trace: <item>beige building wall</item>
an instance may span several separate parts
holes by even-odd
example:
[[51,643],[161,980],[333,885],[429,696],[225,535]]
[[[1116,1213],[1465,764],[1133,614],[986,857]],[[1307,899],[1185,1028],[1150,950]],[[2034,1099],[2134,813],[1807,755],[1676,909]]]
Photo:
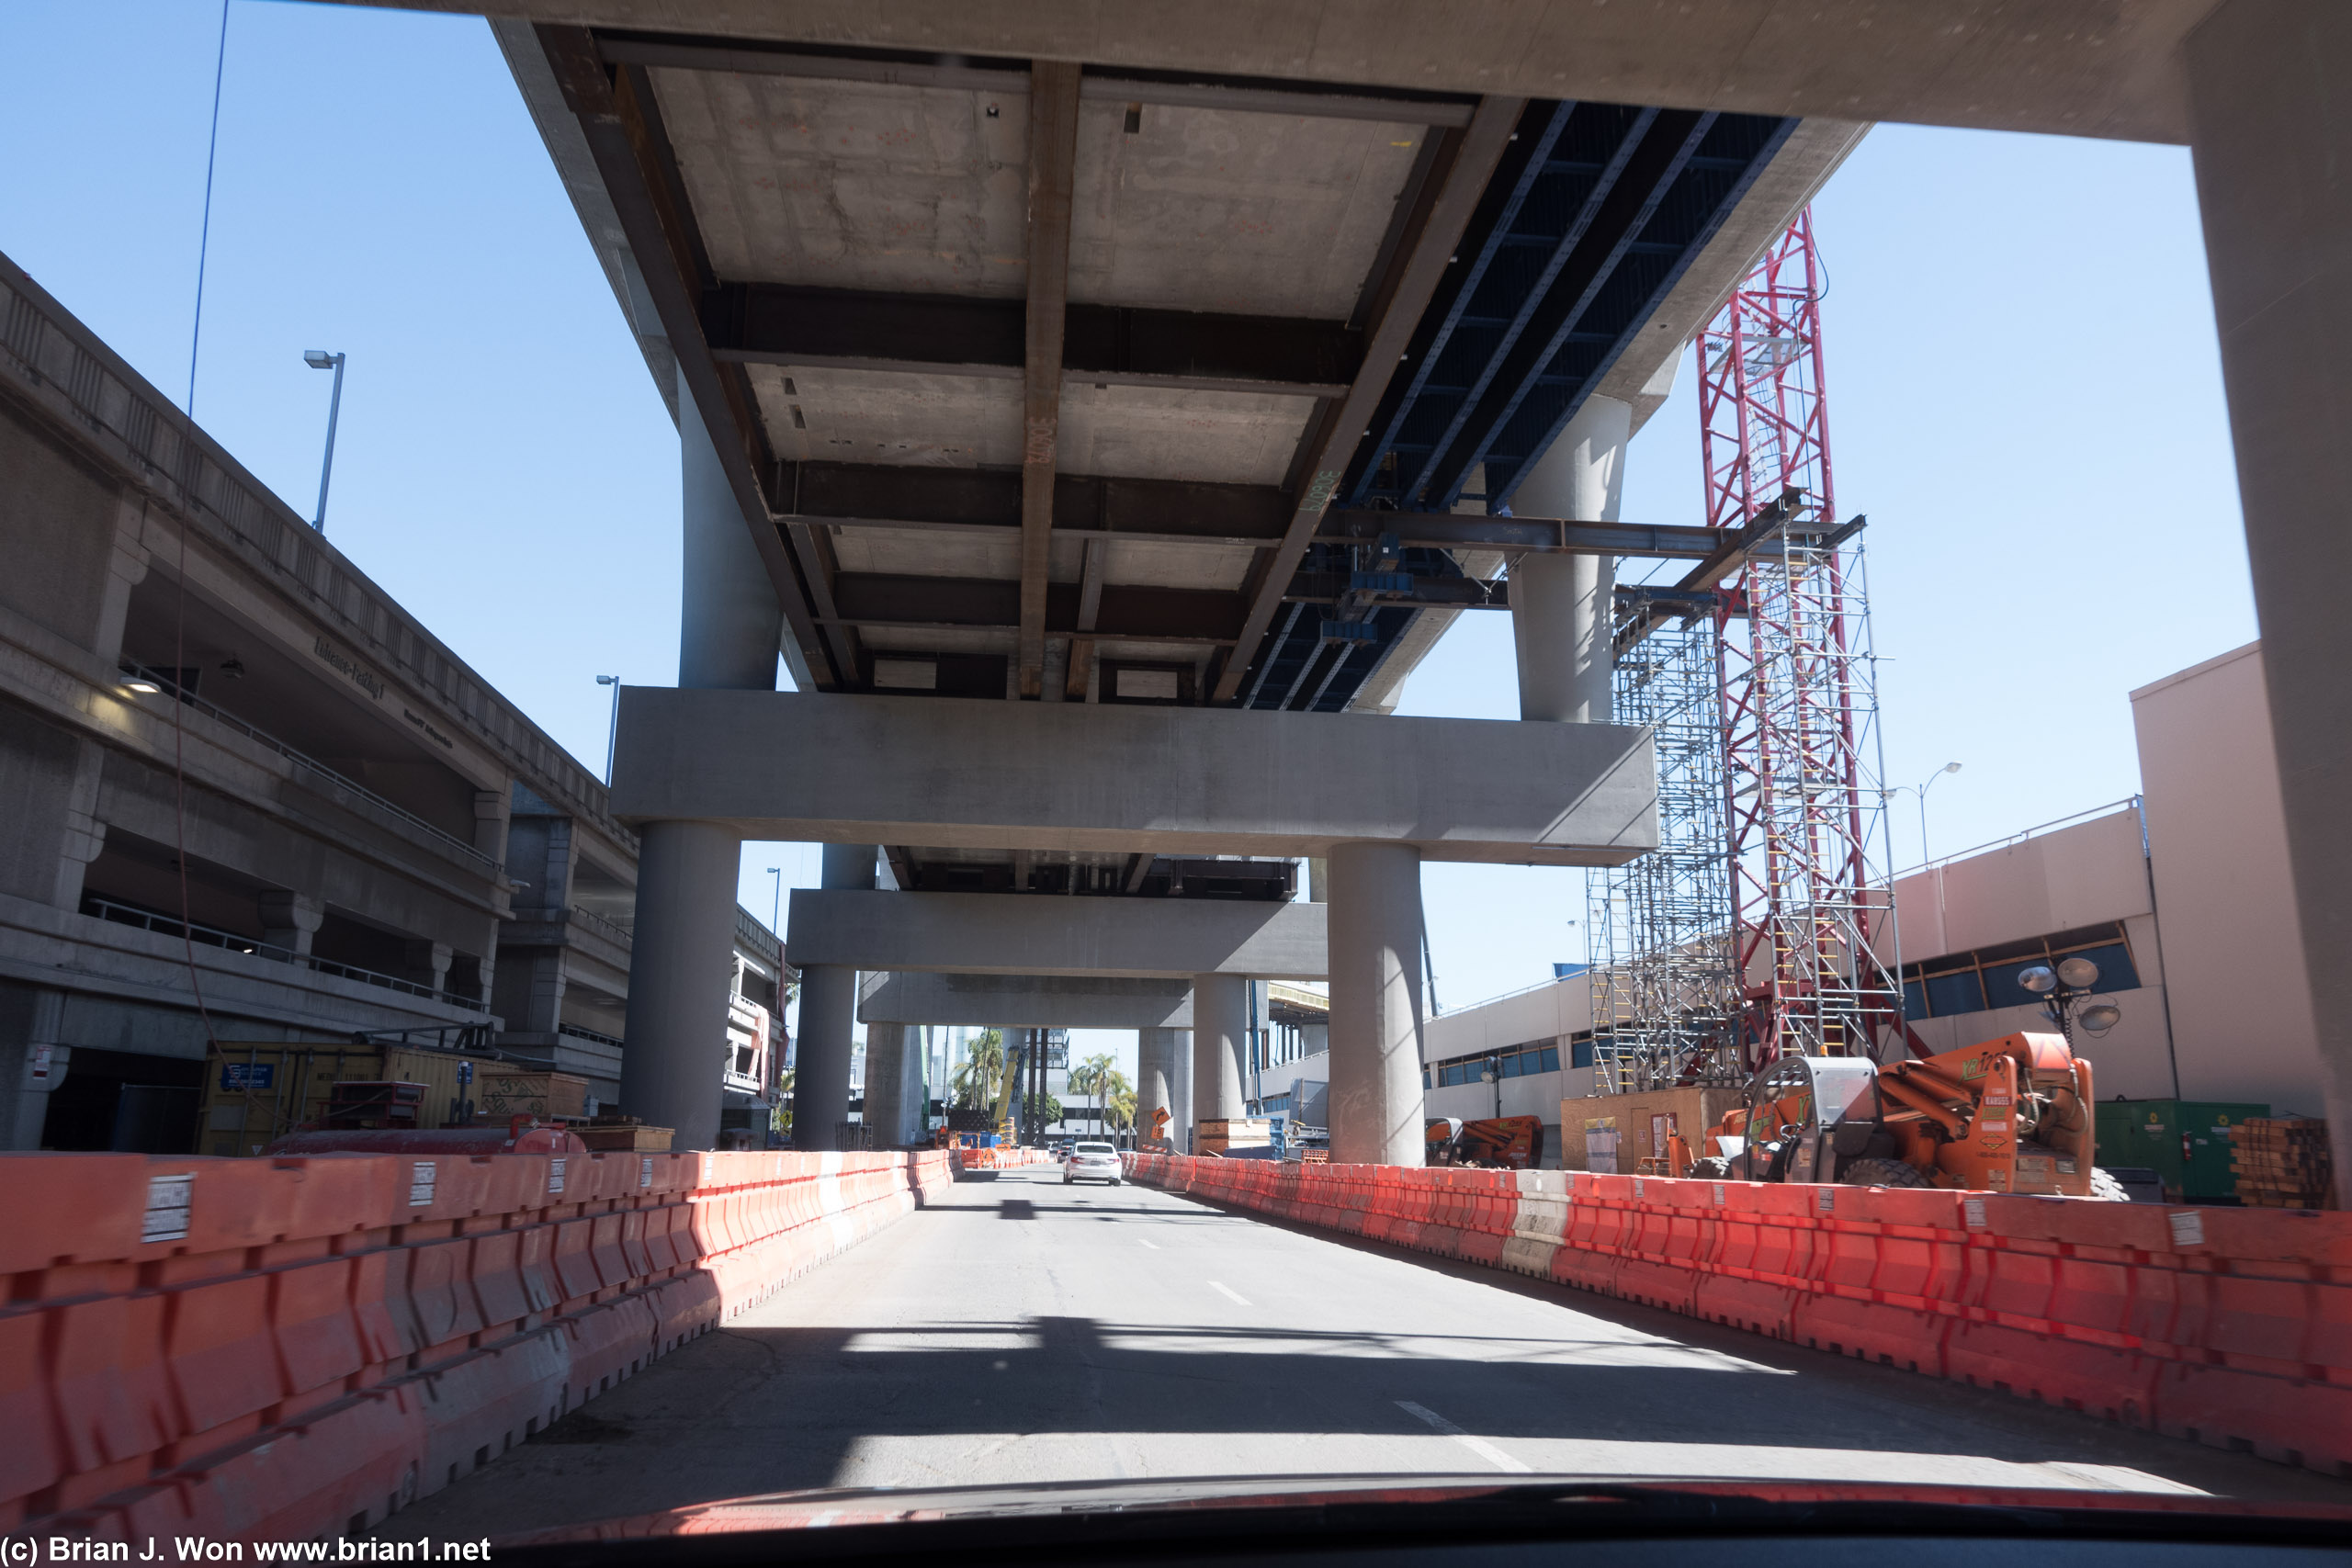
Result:
[[[2112,922],[2121,922],[2140,986],[2101,992],[2122,1009],[2122,1021],[2104,1036],[2079,1041],[2099,1098],[2166,1099],[2175,1097],[2165,979],[2138,810],[2126,804],[2109,813],[1914,873],[1894,885],[1902,961],[1907,964]],[[2019,1032],[2051,1028],[2039,1007],[2015,1007],[1914,1021],[1913,1029],[1932,1055]]]
[[2192,667],[2131,693],[2154,868],[2155,899],[2175,977],[2170,994],[2184,1099],[2267,1101],[2278,1113],[2322,1114],[2317,1037],[2297,919],[2261,649],[2257,642]]

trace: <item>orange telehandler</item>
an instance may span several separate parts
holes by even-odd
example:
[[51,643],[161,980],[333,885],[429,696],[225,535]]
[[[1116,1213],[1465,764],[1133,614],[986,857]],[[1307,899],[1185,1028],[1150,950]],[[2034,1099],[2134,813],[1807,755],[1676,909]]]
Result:
[[2120,1183],[2096,1167],[2091,1069],[2058,1033],[2021,1032],[1938,1055],[1879,1067],[1863,1057],[1789,1057],[1765,1066],[1747,1085],[1742,1102],[1704,1135],[1699,1158],[1678,1138],[1668,1157],[1677,1175],[1758,1180],[1939,1188],[2126,1201]]
[[1425,1127],[1425,1166],[1451,1166],[1521,1169],[1539,1168],[1543,1157],[1544,1129],[1540,1117],[1511,1117],[1465,1121],[1457,1118],[1441,1117],[1429,1120]]

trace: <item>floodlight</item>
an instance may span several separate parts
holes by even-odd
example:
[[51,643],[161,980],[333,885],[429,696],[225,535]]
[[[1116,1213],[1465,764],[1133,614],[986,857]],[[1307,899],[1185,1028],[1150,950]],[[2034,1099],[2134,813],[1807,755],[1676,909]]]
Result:
[[2061,960],[2057,965],[2056,972],[2060,979],[2068,987],[2075,989],[2086,989],[2096,983],[2099,976],[2098,966],[2089,958],[2077,954]]
[[2058,976],[2047,965],[2034,965],[2022,970],[2018,976],[2018,983],[2025,989],[2036,995],[2044,995],[2054,989],[2058,983]]
[[158,683],[145,679],[132,679],[125,682],[126,690],[143,694],[158,694],[162,689]]
[[305,352],[303,356],[305,363],[314,369],[333,369],[340,356],[322,350],[310,350]]
[[2095,1034],[2103,1034],[2120,1022],[2121,1009],[2109,1001],[2093,1004],[2081,1010],[2076,1021],[2086,1032]]

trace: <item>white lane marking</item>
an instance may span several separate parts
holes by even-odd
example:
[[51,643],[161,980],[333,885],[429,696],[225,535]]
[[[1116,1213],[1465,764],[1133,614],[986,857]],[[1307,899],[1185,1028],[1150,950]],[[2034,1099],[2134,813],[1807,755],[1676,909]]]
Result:
[[1137,1237],[1139,1245],[1148,1249],[1159,1250],[1156,1245],[1148,1239]]
[[1225,1295],[1237,1304],[1247,1307],[1253,1304],[1222,1282],[1212,1280],[1207,1282],[1211,1288]]
[[1438,1414],[1414,1402],[1400,1400],[1395,1402],[1401,1409],[1442,1433],[1450,1437],[1502,1471],[1512,1473],[1532,1473],[1531,1468],[1478,1438],[1470,1434]]

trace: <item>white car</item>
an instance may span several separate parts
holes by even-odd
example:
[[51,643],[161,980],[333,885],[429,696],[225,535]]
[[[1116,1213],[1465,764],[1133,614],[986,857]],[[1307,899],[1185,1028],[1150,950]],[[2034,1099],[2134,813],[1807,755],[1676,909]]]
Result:
[[1074,1145],[1064,1166],[1064,1185],[1079,1180],[1102,1179],[1114,1186],[1119,1185],[1123,1176],[1123,1164],[1112,1144],[1098,1142],[1080,1142]]

